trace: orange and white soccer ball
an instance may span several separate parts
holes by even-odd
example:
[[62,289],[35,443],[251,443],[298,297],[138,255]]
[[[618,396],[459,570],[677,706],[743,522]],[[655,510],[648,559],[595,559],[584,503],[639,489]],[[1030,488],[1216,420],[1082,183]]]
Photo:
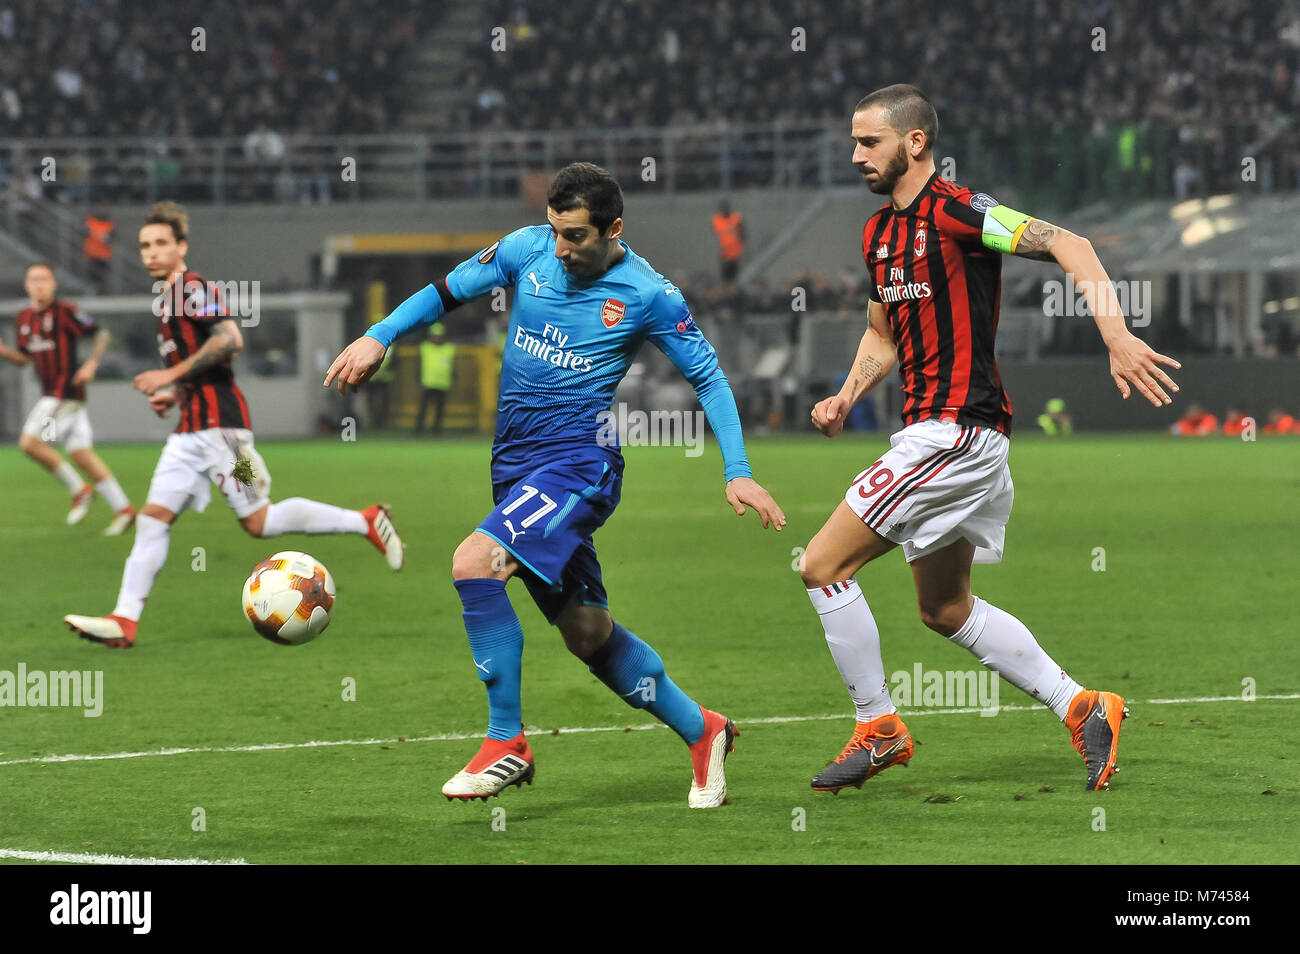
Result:
[[273,642],[286,645],[298,645],[312,640],[324,630],[330,621],[335,595],[335,583],[329,571],[313,557],[299,551],[282,551],[260,562],[254,569],[243,586],[243,609],[258,634]]

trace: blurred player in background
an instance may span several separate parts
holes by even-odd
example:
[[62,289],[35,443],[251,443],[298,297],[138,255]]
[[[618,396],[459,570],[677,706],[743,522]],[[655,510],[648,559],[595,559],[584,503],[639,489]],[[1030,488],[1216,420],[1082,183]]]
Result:
[[971,562],[1000,562],[1014,492],[1007,463],[1012,410],[994,361],[1002,253],[1058,263],[1084,292],[1110,356],[1112,378],[1124,399],[1135,389],[1156,406],[1172,401],[1162,388],[1178,389],[1157,364],[1180,366],[1130,333],[1108,277],[1088,240],[938,177],[932,155],[939,122],[932,106],[915,86],[896,85],[876,91],[859,102],[852,117],[853,160],[871,190],[892,200],[867,220],[861,246],[871,275],[868,325],[848,380],[838,394],[819,402],[811,413],[814,426],[829,437],[839,434],[851,407],[897,363],[905,397],[902,430],[892,436],[890,450],[854,479],[841,503],[806,549],[800,572],[834,658],[856,707],[857,727],[843,753],[812,780],[813,789],[837,791],[911,758],[914,744],[889,695],[875,620],[853,576],[867,563],[901,544],[911,566],[921,618],[925,625],[975,654],[982,663],[1050,708],[1065,723],[1087,768],[1087,790],[1106,788],[1114,772],[1120,724],[1127,711],[1122,696],[1083,689],[1044,651],[1021,621],[970,593]]
[[[125,566],[117,603],[110,616],[67,615],[64,621],[81,636],[113,648],[131,648],[146,599],[167,556],[171,524],[186,508],[202,513],[210,499],[210,483],[216,483],[243,528],[254,537],[271,537],[293,532],[313,534],[355,533],[367,537],[396,571],[403,565],[404,549],[382,504],[358,512],[298,497],[273,504],[269,499],[270,475],[255,447],[246,400],[234,381],[231,360],[244,345],[240,330],[214,286],[186,266],[188,216],[175,202],[160,202],[151,209],[138,236],[142,262],[155,282],[158,346],[166,368],[141,372],[133,382],[161,418],[174,406],[181,412],[177,430],[166,441],[137,521],[135,541]],[[246,485],[233,476],[237,460],[251,460],[254,479]]]
[[[87,384],[93,381],[111,336],[73,304],[55,298],[57,283],[51,266],[39,262],[27,267],[24,285],[30,305],[15,316],[17,350],[0,343],[0,356],[20,365],[34,363],[42,388],[42,396],[33,406],[18,441],[20,449],[64,484],[72,496],[67,524],[80,523],[88,511],[97,489],[116,514],[103,533],[112,537],[122,533],[134,522],[136,513],[115,477],[94,451],[91,426],[85,406]],[[90,357],[77,367],[77,339],[93,334]],[[62,441],[74,465],[86,476],[84,481],[49,443]]]
[[726,799],[724,763],[736,732],[732,721],[699,705],[672,682],[655,650],[612,618],[592,537],[619,504],[624,461],[607,417],[617,387],[646,339],[665,353],[694,387],[723,453],[727,499],[738,515],[754,506],[764,525],[784,526],[785,517],[767,492],[752,479],[733,395],[713,348],[698,329],[679,290],[621,241],[623,201],[620,185],[604,170],[588,163],[575,163],[558,172],[547,195],[549,225],[528,226],[511,233],[407,300],[396,311],[346,348],[327,372],[326,385],[336,378],[341,392],[369,379],[395,337],[501,285],[515,288],[503,366],[491,471],[495,508],[456,549],[451,567],[476,668],[489,696],[489,729],[478,754],[441,789],[447,798],[485,798],[534,777],[533,755],[523,732],[521,700],[522,629],[505,591],[508,579],[521,575],[536,605],[593,674],[634,708],[645,709],[678,733],[690,750],[693,774],[687,805],[698,808],[721,806]]

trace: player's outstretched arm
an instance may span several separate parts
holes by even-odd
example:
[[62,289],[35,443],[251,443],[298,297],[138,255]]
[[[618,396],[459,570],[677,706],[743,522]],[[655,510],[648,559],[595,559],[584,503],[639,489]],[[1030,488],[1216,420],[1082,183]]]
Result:
[[648,339],[671,360],[695,390],[709,425],[713,431],[723,459],[726,499],[737,515],[744,516],[748,505],[758,513],[764,529],[773,527],[779,532],[786,524],[785,515],[770,494],[753,479],[744,444],[743,431],[735,398],[725,374],[719,364],[716,352],[696,324],[679,290],[669,282],[649,292],[648,306],[654,323]]
[[322,386],[329,387],[336,381],[340,393],[356,392],[378,369],[388,348],[398,336],[418,326],[431,324],[464,302],[452,294],[448,286],[448,278],[444,278],[427,286],[408,298],[384,319],[371,327],[362,337],[355,340],[336,357],[327,372]]
[[1182,367],[1176,360],[1156,352],[1127,329],[1124,315],[1113,286],[1090,241],[1069,231],[1039,219],[1029,219],[1012,241],[1010,251],[1019,256],[1042,261],[1056,261],[1084,295],[1110,356],[1110,373],[1122,397],[1127,400],[1134,388],[1155,406],[1167,405],[1172,402],[1164,387],[1176,393],[1179,387],[1158,365]]
[[872,301],[868,310],[868,327],[861,341],[852,367],[840,392],[819,402],[811,412],[812,423],[824,436],[833,437],[841,433],[848,413],[858,400],[887,375],[897,361],[897,354],[884,303]]
[[216,322],[212,327],[210,336],[193,355],[169,368],[146,371],[136,376],[133,381],[133,386],[146,395],[152,396],[156,392],[183,379],[198,375],[211,368],[230,359],[242,349],[243,339],[237,323],[229,318]]

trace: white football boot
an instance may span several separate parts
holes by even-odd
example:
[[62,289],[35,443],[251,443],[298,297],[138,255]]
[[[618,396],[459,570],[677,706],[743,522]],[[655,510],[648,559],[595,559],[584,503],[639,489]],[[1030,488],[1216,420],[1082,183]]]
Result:
[[361,511],[368,524],[368,539],[385,556],[390,567],[395,571],[400,570],[404,563],[404,545],[400,537],[396,532],[389,515],[388,505],[375,504]]
[[688,798],[688,805],[692,808],[708,808],[722,806],[728,798],[724,770],[724,764],[728,754],[734,749],[733,739],[739,735],[733,722],[724,716],[701,707],[705,722],[704,732],[700,739],[690,747],[693,771],[693,779]]
[[67,522],[69,526],[79,523],[87,514],[94,496],[94,488],[88,484],[84,484],[72,497],[71,506],[67,516]]
[[510,740],[485,739],[479,751],[467,766],[444,784],[442,794],[450,800],[456,798],[466,801],[476,798],[496,797],[508,785],[522,786],[525,781],[531,785],[535,774],[535,767],[530,747],[522,732]]

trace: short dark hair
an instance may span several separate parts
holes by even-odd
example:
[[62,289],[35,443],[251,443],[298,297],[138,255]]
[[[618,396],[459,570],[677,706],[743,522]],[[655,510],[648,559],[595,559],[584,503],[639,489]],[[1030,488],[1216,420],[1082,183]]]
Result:
[[170,226],[177,242],[187,241],[188,229],[188,216],[184,208],[175,202],[168,200],[157,202],[149,211],[143,225],[161,224]]
[[619,184],[605,169],[588,162],[571,163],[559,171],[553,180],[548,192],[547,205],[559,213],[581,208],[587,208],[591,223],[603,235],[613,222],[623,215],[623,195]]
[[919,129],[925,134],[926,140],[925,152],[929,152],[937,142],[939,126],[936,110],[919,88],[908,84],[895,84],[875,91],[862,98],[853,109],[855,114],[875,105],[883,106],[886,121],[891,128],[901,136],[914,129]]

